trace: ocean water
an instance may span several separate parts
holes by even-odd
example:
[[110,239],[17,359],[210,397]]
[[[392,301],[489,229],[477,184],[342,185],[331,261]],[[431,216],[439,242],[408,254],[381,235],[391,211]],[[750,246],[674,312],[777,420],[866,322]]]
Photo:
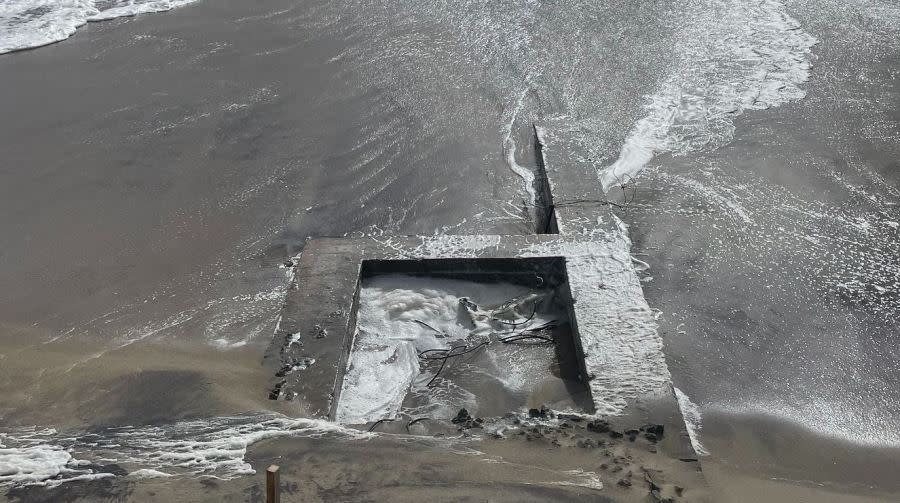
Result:
[[[703,442],[703,411],[776,415],[815,432],[866,445],[898,447],[896,324],[900,283],[898,264],[897,90],[900,11],[896,3],[874,0],[835,2],[716,0],[660,1],[458,1],[208,2],[89,33],[77,45],[64,40],[86,22],[178,7],[183,1],[123,2],[12,0],[0,4],[0,53],[63,41],[50,50],[0,56],[0,110],[17,120],[0,124],[0,234],[0,328],[3,332],[0,408],[7,436],[0,438],[0,463],[28,459],[28,470],[0,470],[0,483],[38,483],[100,473],[80,469],[79,449],[42,430],[62,416],[70,428],[134,420],[131,402],[114,395],[111,408],[90,401],[96,390],[130,373],[144,354],[208,354],[210,360],[248,356],[232,367],[250,375],[275,326],[289,276],[284,264],[308,236],[527,232],[534,161],[528,145],[532,122],[540,121],[582,153],[605,189],[631,182],[640,196],[621,216],[629,225],[635,252],[651,267],[641,272],[648,304],[657,311],[670,369],[698,446]],[[203,378],[230,391],[204,403],[218,415],[205,423],[225,435],[247,422],[232,413],[273,409],[256,387],[236,388],[207,361]],[[136,456],[130,469],[148,476],[165,468]],[[244,467],[239,447],[213,471]],[[287,419],[258,422],[262,431],[283,432]],[[181,431],[185,436],[205,436],[200,420]],[[142,436],[157,431],[137,424]],[[782,312],[767,311],[775,298]]]

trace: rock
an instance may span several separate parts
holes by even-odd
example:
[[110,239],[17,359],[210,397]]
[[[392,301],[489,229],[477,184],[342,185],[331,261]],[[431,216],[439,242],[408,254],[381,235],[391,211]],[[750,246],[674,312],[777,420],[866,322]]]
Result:
[[626,478],[622,478],[616,483],[620,486],[625,488],[629,488],[632,486],[632,482],[628,479]]
[[532,408],[528,410],[529,416],[529,417],[534,418],[540,417],[541,413],[540,409]]
[[642,427],[641,430],[648,434],[653,434],[658,438],[662,438],[664,433],[664,426],[660,424],[649,424]]
[[458,413],[455,418],[451,419],[451,423],[457,424],[464,423],[472,419],[468,411],[463,407]]
[[604,420],[596,420],[587,423],[586,427],[588,431],[591,431],[597,433],[605,433],[610,431],[609,423]]
[[655,443],[659,440],[656,434],[648,432],[644,435],[647,440],[651,442]]
[[608,468],[608,466],[605,462],[598,467],[602,470],[607,470]]
[[612,430],[609,430],[609,436],[612,438],[621,438],[624,436],[623,433]]
[[577,447],[582,448],[593,448],[597,446],[596,442],[592,439],[581,439],[576,442]]
[[549,409],[546,405],[542,405],[540,411],[541,417],[553,417],[553,413],[551,409]]

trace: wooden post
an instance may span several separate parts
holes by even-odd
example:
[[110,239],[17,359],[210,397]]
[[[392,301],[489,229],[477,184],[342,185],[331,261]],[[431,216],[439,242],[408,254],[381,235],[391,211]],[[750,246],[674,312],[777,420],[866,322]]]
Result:
[[266,503],[280,503],[279,470],[279,465],[271,465],[266,472],[266,494],[267,496]]

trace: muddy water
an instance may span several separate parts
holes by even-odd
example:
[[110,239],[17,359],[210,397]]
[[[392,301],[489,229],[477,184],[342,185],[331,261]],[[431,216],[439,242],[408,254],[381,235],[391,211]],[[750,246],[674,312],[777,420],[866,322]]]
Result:
[[[623,215],[650,267],[645,289],[651,306],[659,308],[675,383],[706,411],[708,435],[746,424],[737,418],[763,410],[798,423],[815,435],[839,435],[862,450],[896,447],[896,370],[897,214],[897,7],[888,2],[787,2],[787,12],[776,2],[573,2],[564,6],[538,2],[268,2],[262,5],[229,0],[202,2],[163,14],[89,25],[61,44],[0,57],[0,398],[0,424],[5,429],[54,426],[61,431],[41,441],[62,446],[68,433],[114,425],[143,425],[259,411],[291,412],[288,405],[266,401],[258,360],[272,332],[287,283],[283,263],[308,236],[365,233],[529,232],[523,186],[513,167],[530,165],[526,142],[532,120],[553,118],[601,169],[614,162],[642,123],[659,153],[641,179],[636,204]],[[821,453],[811,454],[785,477],[787,486],[824,484],[864,491],[858,483],[818,470]],[[746,445],[709,439],[715,460],[740,458]],[[148,483],[161,499],[185,481]],[[811,55],[805,55],[798,29],[819,39]],[[728,498],[737,498],[729,478],[714,478]],[[672,123],[657,120],[670,108],[684,112]],[[753,66],[781,53],[778,69]],[[790,70],[812,64],[807,83]],[[765,96],[773,103],[744,103],[746,96]],[[222,485],[251,492],[249,480]],[[893,492],[880,478],[865,485]],[[785,11],[802,26],[784,22]]]

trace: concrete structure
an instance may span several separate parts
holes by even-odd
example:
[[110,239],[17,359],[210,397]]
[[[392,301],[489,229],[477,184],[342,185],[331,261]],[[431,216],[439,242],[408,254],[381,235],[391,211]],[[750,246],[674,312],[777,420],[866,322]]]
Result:
[[[675,399],[652,312],[645,302],[629,250],[627,233],[604,200],[599,183],[584,183],[597,179],[590,164],[579,161],[569,149],[554,148],[553,140],[536,127],[536,151],[538,159],[537,200],[532,212],[538,233],[531,235],[419,236],[369,237],[354,239],[315,239],[308,241],[295,266],[295,272],[278,329],[264,359],[274,375],[269,398],[295,401],[302,416],[333,418],[354,333],[356,311],[361,279],[377,272],[399,272],[456,277],[462,275],[524,276],[556,267],[571,296],[570,317],[582,363],[581,372],[589,386],[595,414],[625,425],[652,422],[666,425],[667,431],[684,432],[684,424]],[[685,456],[693,456],[689,443],[684,448]]]

